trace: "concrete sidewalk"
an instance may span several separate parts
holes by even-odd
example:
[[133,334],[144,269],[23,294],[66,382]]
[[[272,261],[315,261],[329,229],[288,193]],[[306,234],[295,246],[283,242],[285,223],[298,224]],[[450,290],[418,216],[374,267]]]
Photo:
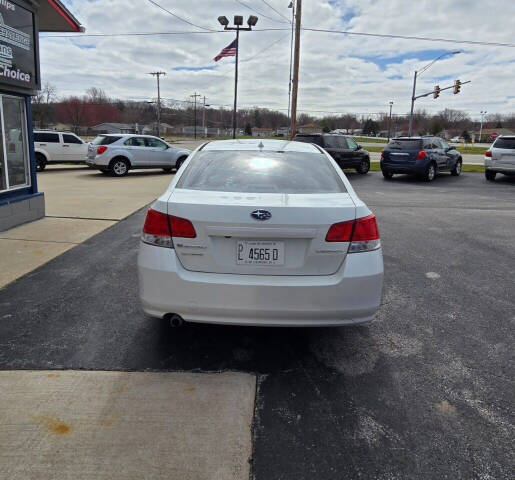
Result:
[[38,173],[39,190],[45,193],[46,217],[42,219],[0,233],[0,288],[29,272],[112,225],[150,203],[164,191],[174,177],[159,170],[146,170],[130,172],[126,177],[114,178],[84,166],[48,166],[45,171]]
[[255,375],[240,373],[197,374],[192,373],[150,372],[54,371],[2,371],[0,375],[0,478],[14,480],[93,480],[114,479],[137,480],[143,479],[248,480],[252,453],[251,432],[255,392]]

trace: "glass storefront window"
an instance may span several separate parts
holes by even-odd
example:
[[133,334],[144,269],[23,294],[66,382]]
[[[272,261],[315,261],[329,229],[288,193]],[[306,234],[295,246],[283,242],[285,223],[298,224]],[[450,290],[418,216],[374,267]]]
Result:
[[26,124],[25,104],[23,98],[3,95],[1,97],[1,111],[2,127],[0,131],[1,146],[0,151],[0,190],[4,190],[17,188],[29,185],[30,175],[28,156]]

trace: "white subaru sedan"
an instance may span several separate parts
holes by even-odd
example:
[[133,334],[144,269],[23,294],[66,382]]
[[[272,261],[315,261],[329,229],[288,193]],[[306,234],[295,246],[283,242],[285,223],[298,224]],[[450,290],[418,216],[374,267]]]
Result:
[[274,140],[229,140],[204,143],[187,158],[167,190],[148,210],[142,233],[138,259],[138,269],[141,305],[147,315],[168,320],[177,327],[183,321],[258,326],[335,326],[371,323],[380,304],[383,276],[382,250],[375,216],[358,197],[344,174],[328,153],[313,144]]

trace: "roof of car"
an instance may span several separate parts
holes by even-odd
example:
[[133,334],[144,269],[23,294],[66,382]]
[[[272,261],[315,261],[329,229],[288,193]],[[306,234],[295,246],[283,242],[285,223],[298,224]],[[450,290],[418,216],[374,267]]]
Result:
[[141,137],[158,138],[160,138],[152,135],[139,134],[133,133],[115,133],[111,134],[100,134],[97,136],[114,137],[127,137],[136,136]]
[[321,150],[314,145],[309,143],[297,142],[286,140],[272,140],[255,138],[257,139],[253,139],[237,140],[239,139],[212,141],[207,143],[201,148],[204,151],[244,150],[249,151],[279,151],[315,153],[321,153]]

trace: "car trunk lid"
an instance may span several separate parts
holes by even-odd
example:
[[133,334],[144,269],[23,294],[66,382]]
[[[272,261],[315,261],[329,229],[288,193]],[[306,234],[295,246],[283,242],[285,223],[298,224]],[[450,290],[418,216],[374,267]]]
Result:
[[[255,193],[239,193],[174,189],[168,201],[168,214],[187,219],[192,222],[196,233],[196,238],[174,238],[174,247],[178,258],[185,269],[192,271],[235,274],[276,275],[330,275],[338,270],[345,258],[349,244],[341,242],[327,243],[325,237],[331,225],[335,223],[355,219],[356,209],[353,201],[348,193],[303,194]],[[263,261],[256,264],[242,263],[239,253],[249,254],[249,248],[264,255]],[[268,220],[258,220],[250,215],[257,210],[268,212],[272,215]],[[270,256],[268,262],[265,257],[268,250]],[[277,252],[276,259],[271,257]]]

